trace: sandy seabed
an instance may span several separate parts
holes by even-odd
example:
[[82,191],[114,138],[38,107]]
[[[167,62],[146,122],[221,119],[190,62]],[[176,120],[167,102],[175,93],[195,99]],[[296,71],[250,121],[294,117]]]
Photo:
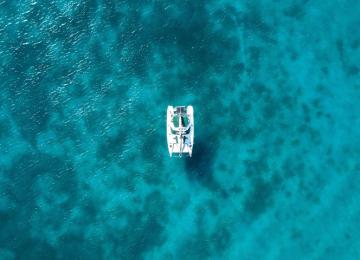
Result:
[[[0,259],[320,259],[360,259],[360,6],[358,1],[214,1],[110,1],[3,1],[0,6]],[[169,158],[166,144],[165,125],[167,105],[184,105],[193,104],[195,111],[195,141],[193,158]]]

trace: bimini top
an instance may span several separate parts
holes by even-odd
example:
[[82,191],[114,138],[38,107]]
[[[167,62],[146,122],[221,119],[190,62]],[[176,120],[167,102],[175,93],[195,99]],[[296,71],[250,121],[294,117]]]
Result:
[[167,111],[167,140],[170,157],[174,156],[181,157],[184,155],[192,157],[192,153],[194,138],[194,112],[192,106],[179,106],[175,107],[171,106],[168,106]]

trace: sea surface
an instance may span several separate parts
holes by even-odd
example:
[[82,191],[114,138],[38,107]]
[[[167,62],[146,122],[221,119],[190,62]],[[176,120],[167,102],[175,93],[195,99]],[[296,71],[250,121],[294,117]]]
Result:
[[[251,0],[237,1],[199,0],[159,1],[136,0],[38,1],[34,0],[14,1],[4,0],[0,5],[0,259],[305,259],[360,259],[360,3],[356,0],[321,1],[317,0]],[[193,158],[169,158],[166,141],[166,110],[168,105],[193,105],[195,113],[195,143]]]

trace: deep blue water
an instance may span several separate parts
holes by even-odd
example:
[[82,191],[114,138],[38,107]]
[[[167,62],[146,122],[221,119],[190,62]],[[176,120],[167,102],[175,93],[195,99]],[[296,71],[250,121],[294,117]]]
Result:
[[[109,0],[67,1],[25,1],[0,1],[0,259],[360,259],[360,4],[357,0],[311,1],[199,1],[113,1]],[[168,158],[165,133],[166,109],[168,105],[193,105],[195,112],[195,143],[193,158]]]

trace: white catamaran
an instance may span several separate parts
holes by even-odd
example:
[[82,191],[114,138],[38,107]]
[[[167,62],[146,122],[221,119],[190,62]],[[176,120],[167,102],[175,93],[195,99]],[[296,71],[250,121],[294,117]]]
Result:
[[167,106],[167,140],[170,157],[175,156],[181,157],[184,155],[192,157],[192,152],[194,140],[194,112],[192,106],[179,106],[175,107],[171,106]]

